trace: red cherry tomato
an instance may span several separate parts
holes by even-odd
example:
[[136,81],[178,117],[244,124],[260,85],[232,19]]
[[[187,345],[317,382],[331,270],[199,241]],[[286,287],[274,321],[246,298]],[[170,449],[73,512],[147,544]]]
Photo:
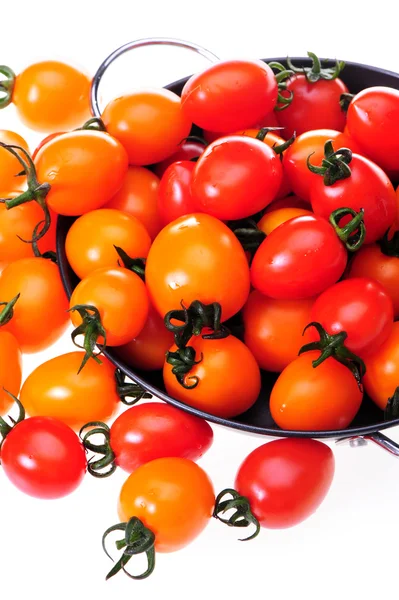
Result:
[[188,161],[180,161],[172,164],[167,168],[161,180],[158,198],[158,210],[164,226],[180,217],[195,212],[195,207],[191,192],[191,184],[195,163]]
[[399,90],[388,87],[376,86],[362,90],[354,97],[349,106],[347,114],[347,126],[350,134],[371,160],[375,162],[388,173],[391,178],[397,178],[399,174]]
[[159,458],[168,457],[180,457],[196,461],[209,449],[213,440],[213,430],[207,422],[167,404],[159,402],[151,402],[131,407],[120,415],[111,427],[110,436],[110,445],[115,455],[115,463],[130,474],[143,464]]
[[[397,215],[397,201],[395,191],[388,177],[383,170],[370,160],[354,153],[349,164],[351,175],[330,185],[325,184],[322,175],[312,182],[310,197],[314,213],[328,219],[331,213],[335,210],[342,207],[348,207],[358,211],[363,208],[364,212],[364,222],[366,230],[365,244],[371,243],[381,238],[394,222]],[[341,220],[343,226],[346,220]]]
[[222,220],[239,219],[253,215],[264,208],[274,200],[282,183],[283,173],[280,159],[268,145],[258,140],[247,137],[235,135],[222,138],[209,145],[199,159],[194,170],[191,187],[192,193],[197,209]]
[[199,141],[191,140],[187,140],[179,145],[179,149],[173,154],[168,158],[158,163],[154,167],[154,172],[161,178],[165,172],[168,167],[172,164],[176,162],[183,161],[189,161],[198,158],[203,152],[206,146],[207,145]]
[[235,489],[249,500],[251,511],[263,527],[272,528],[284,528],[296,525],[309,517],[320,505],[329,491],[333,479],[335,467],[334,455],[327,444],[311,439],[291,439],[287,438],[266,443],[250,453],[241,465],[236,476]]
[[337,281],[342,275],[345,269],[347,261],[347,253],[345,247],[339,239],[329,222],[318,216],[308,215],[289,220],[276,229],[264,240],[254,256],[251,268],[251,280],[254,287],[267,296],[278,299],[298,299],[316,296]]
[[32,417],[18,423],[7,435],[1,447],[1,461],[4,472],[14,485],[24,493],[39,498],[61,498],[73,492],[80,484],[85,474],[87,462],[84,448],[75,432],[65,424],[55,419],[48,417]]
[[250,126],[262,119],[275,108],[277,97],[277,84],[275,76],[268,65],[258,60],[231,60],[217,63],[190,78],[185,85],[182,92],[182,106],[184,114],[193,122],[204,129],[212,131],[221,131],[227,133]]
[[381,285],[373,279],[365,278],[354,278],[337,283],[325,291],[316,299],[311,312],[311,321],[319,322],[329,334],[336,334],[344,331],[349,335],[345,341],[345,346],[356,354],[362,355],[376,351],[386,340],[392,331],[393,323],[393,307],[392,300]]

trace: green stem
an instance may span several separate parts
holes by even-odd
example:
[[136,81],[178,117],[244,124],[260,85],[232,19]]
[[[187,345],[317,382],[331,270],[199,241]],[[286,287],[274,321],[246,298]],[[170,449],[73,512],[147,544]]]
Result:
[[[190,346],[185,346],[187,347],[177,349],[175,352],[168,351],[166,354],[166,363],[172,365],[172,372],[181,386],[186,389],[194,389],[199,384],[199,378],[196,376],[192,376],[186,377],[193,367],[203,361],[203,357],[202,353],[200,359],[196,362],[196,353],[194,348]],[[186,380],[193,381],[189,385]]]
[[270,68],[277,71],[277,74],[275,74],[276,81],[278,86],[278,95],[277,102],[276,106],[274,110],[281,111],[287,108],[291,103],[294,97],[293,91],[289,89],[287,83],[294,74],[294,71],[285,67],[285,66],[280,63],[271,61],[268,65]]
[[293,65],[291,59],[287,56],[287,66],[295,73],[299,73],[304,75],[309,83],[315,83],[320,80],[333,80],[338,78],[345,66],[345,62],[336,60],[333,68],[322,68],[321,62],[317,55],[312,52],[307,52],[308,57],[312,59],[312,67],[297,67]]
[[106,128],[104,123],[100,118],[94,117],[84,123],[82,127],[79,128],[75,131],[84,130],[91,130],[95,131],[106,132]]
[[[152,394],[148,392],[141,386],[135,382],[129,383],[126,382],[126,376],[121,370],[117,368],[115,372],[115,376],[118,396],[123,404],[127,406],[131,406],[135,404],[139,401],[143,399],[148,399],[152,398]],[[132,400],[127,400],[128,397]]]
[[266,237],[266,234],[258,228],[257,223],[251,219],[241,219],[243,220],[229,222],[228,226],[232,231],[239,241],[244,250],[250,252],[252,257]]
[[[241,541],[248,541],[255,538],[260,533],[260,524],[258,520],[252,513],[249,501],[246,497],[242,496],[234,489],[228,488],[219,493],[216,498],[214,511],[212,516],[230,527],[247,527],[251,525],[255,525],[255,532],[248,537],[240,540]],[[228,519],[221,516],[230,510],[234,510],[232,514]],[[231,496],[231,498],[226,500],[221,500],[227,495]]]
[[0,109],[7,107],[11,103],[15,84],[16,76],[12,69],[5,65],[0,65],[0,73],[6,78],[0,80]]
[[352,153],[350,149],[346,148],[341,148],[335,152],[333,148],[332,140],[328,140],[325,144],[324,149],[324,157],[321,166],[316,166],[311,164],[310,159],[314,153],[310,154],[307,159],[307,165],[309,170],[313,173],[323,176],[324,185],[328,186],[332,185],[338,181],[347,178],[351,176],[351,170],[348,165],[352,160]]
[[355,96],[355,94],[348,93],[344,93],[342,94],[341,94],[339,103],[342,111],[346,113],[347,113],[349,106],[351,102]]
[[388,399],[386,407],[384,411],[384,420],[391,420],[399,418],[399,387],[397,387],[393,395]]
[[[93,456],[87,463],[88,472],[93,476],[97,478],[104,478],[113,474],[117,467],[115,460],[115,455],[111,447],[110,440],[110,428],[105,423],[96,421],[87,423],[80,429],[79,434],[84,448],[100,455],[102,458],[95,460]],[[103,444],[98,444],[94,443],[91,438],[99,435],[103,436]],[[83,435],[82,435],[85,429],[90,429]]]
[[19,423],[25,419],[25,410],[22,404],[18,398],[14,396],[10,391],[4,390],[14,401],[18,408],[18,416],[16,420],[10,416],[7,417],[11,421],[11,425],[6,422],[1,416],[0,419],[0,434],[2,437],[0,444],[0,450],[3,443],[5,439],[12,429]]
[[133,258],[128,255],[121,247],[114,245],[114,247],[120,258],[124,267],[129,270],[135,273],[145,282],[145,272],[146,258]]
[[[102,364],[98,356],[103,353],[106,347],[106,332],[102,324],[100,314],[98,310],[95,306],[87,305],[76,305],[71,307],[68,312],[72,312],[77,311],[82,319],[82,323],[74,329],[71,335],[72,341],[77,347],[85,350],[85,354],[77,374],[79,374],[86,364],[89,359],[93,358],[97,363]],[[83,334],[84,338],[83,346],[76,342],[76,337]],[[98,341],[99,338],[103,338],[103,344],[99,346]],[[98,352],[94,352],[96,347],[100,347]]]
[[378,243],[380,247],[383,254],[387,256],[399,258],[399,231],[395,231],[391,237],[389,237],[390,229],[388,229],[381,240]]
[[[165,316],[164,321],[166,328],[174,334],[175,342],[178,348],[184,348],[187,344],[193,335],[197,336],[201,334],[203,328],[213,329],[213,333],[202,336],[207,339],[220,339],[228,336],[229,332],[227,328],[221,324],[222,312],[221,305],[217,302],[208,305],[204,304],[199,301],[193,301],[188,309],[184,305],[182,301],[181,304],[182,309],[169,311]],[[184,325],[177,325],[172,321],[180,321]]]
[[7,302],[0,302],[0,306],[4,306],[4,307],[0,313],[0,327],[5,325],[10,322],[14,314],[14,307],[16,303],[20,297],[20,294],[17,294],[11,301]]
[[[347,207],[343,207],[333,211],[329,218],[330,223],[334,228],[337,235],[351,253],[358,251],[364,242],[366,234],[366,229],[364,223],[364,211],[362,208],[358,213],[353,209]],[[353,217],[345,226],[341,227],[339,226],[339,222],[349,215]]]

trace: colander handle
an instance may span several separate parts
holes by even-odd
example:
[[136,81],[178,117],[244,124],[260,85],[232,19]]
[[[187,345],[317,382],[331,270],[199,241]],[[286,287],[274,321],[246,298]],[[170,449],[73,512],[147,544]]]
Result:
[[180,47],[194,52],[201,55],[212,63],[216,62],[220,60],[215,54],[199,45],[188,41],[172,38],[158,37],[152,38],[145,38],[129,42],[112,52],[101,64],[93,78],[91,88],[91,104],[93,115],[99,119],[101,116],[101,111],[98,104],[98,91],[102,78],[109,67],[115,60],[123,54],[131,50],[147,46],[155,46],[155,45]]
[[350,447],[359,447],[367,445],[369,441],[374,443],[396,457],[399,457],[399,444],[395,442],[380,432],[375,432],[361,436],[357,436],[349,438],[344,438],[337,441],[337,444],[345,443],[349,443]]

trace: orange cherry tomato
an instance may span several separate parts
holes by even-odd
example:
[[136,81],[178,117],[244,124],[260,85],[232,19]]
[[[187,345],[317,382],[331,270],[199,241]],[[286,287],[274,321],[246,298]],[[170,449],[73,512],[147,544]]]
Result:
[[216,218],[206,214],[196,213],[178,219],[165,227],[156,238],[150,250],[146,265],[146,283],[152,302],[162,317],[171,310],[180,309],[182,300],[187,307],[196,299],[206,304],[214,302],[220,303],[222,308],[222,320],[227,320],[241,309],[247,299],[249,292],[249,267],[244,251],[237,239],[228,227]]
[[375,352],[367,356],[365,360],[366,366],[366,374],[363,380],[366,393],[383,411],[386,407],[388,399],[393,396],[397,387],[399,386],[399,322],[395,322],[390,336],[386,342]]
[[15,337],[10,333],[1,328],[0,331],[0,416],[6,414],[13,403],[13,399],[7,394],[6,390],[15,396],[17,396],[19,392],[22,379],[22,356],[19,345]]
[[72,129],[81,125],[91,117],[89,98],[91,81],[88,75],[68,64],[57,61],[43,61],[31,65],[22,71],[16,78],[12,99],[16,107],[19,117],[26,126],[36,131],[52,133],[64,129]]
[[[35,202],[30,202],[7,210],[5,204],[0,203],[0,272],[10,263],[23,258],[34,257],[33,245],[22,240],[31,240],[35,228],[44,218],[42,208]],[[38,248],[41,253],[49,251],[55,251],[56,247],[56,230],[57,216],[52,214],[50,228],[44,236],[38,241]],[[18,192],[0,194],[0,198],[12,198],[17,196]]]
[[102,115],[102,119],[108,132],[122,143],[128,154],[130,164],[139,166],[148,165],[162,161],[175,152],[183,138],[188,137],[192,125],[189,119],[182,113],[180,96],[166,89],[149,89],[134,92],[111,101],[106,107]]
[[117,267],[121,260],[114,246],[121,247],[131,258],[146,258],[151,244],[151,239],[144,226],[136,217],[115,209],[98,209],[81,216],[73,223],[67,234],[65,245],[66,254],[71,267],[81,280],[97,269],[105,267]]
[[[145,285],[138,275],[124,268],[100,268],[93,272],[79,283],[73,292],[70,302],[71,308],[77,305],[95,306],[100,313],[101,321],[107,335],[106,344],[110,346],[117,346],[125,344],[137,336],[144,327],[148,314],[148,297]],[[71,316],[73,325],[77,327],[82,323],[82,319],[77,311],[72,311]]]
[[260,368],[268,371],[281,372],[286,366],[297,358],[300,348],[310,340],[307,331],[303,337],[304,328],[311,322],[310,315],[315,298],[308,298],[300,300],[276,300],[265,296],[257,291],[252,291],[243,310],[243,318],[245,330],[245,343],[251,351],[258,363]]
[[[237,338],[231,335],[222,339],[205,339],[201,336],[191,338],[188,345],[194,348],[196,360],[203,359],[191,369],[185,378],[185,384],[192,385],[198,378],[198,385],[188,390],[180,384],[172,372],[172,365],[165,362],[163,374],[166,390],[170,396],[206,413],[221,417],[228,418],[239,415],[249,409],[258,398],[261,384],[259,367],[251,351]],[[177,348],[174,344],[169,351],[176,352]]]
[[310,211],[311,207],[310,202],[304,200],[294,195],[289,195],[289,196],[274,201],[269,205],[265,208],[265,214],[276,210],[282,208],[302,208]]
[[26,379],[21,390],[20,399],[27,412],[31,416],[43,416],[56,418],[77,430],[89,421],[105,421],[112,417],[119,405],[119,397],[115,377],[115,368],[106,357],[101,356],[101,365],[93,360],[89,360],[78,375],[78,371],[83,360],[84,352],[76,351],[58,356],[43,363],[34,370]]
[[[1,190],[5,192],[20,191],[26,183],[26,176],[17,176],[23,168],[17,158],[4,148],[0,147],[0,182]],[[4,130],[0,130],[0,142],[21,147],[28,152],[29,150],[27,142],[18,134],[12,131]],[[23,158],[24,156],[22,152],[17,150],[18,154]],[[3,194],[1,197],[5,197]]]
[[311,351],[305,353],[289,364],[279,376],[273,388],[270,398],[270,412],[277,425],[283,429],[301,431],[323,431],[343,429],[347,427],[356,415],[361,405],[363,394],[351,370],[330,356],[315,369],[311,362],[319,358],[321,352]]
[[9,301],[20,292],[20,297],[14,308],[14,317],[2,328],[13,334],[18,341],[24,354],[41,351],[52,345],[65,331],[69,323],[68,308],[68,301],[62,283],[57,265],[47,259],[32,257],[18,260],[10,264],[5,268],[0,277],[0,298],[4,301]]
[[38,181],[42,184],[46,182],[50,184],[51,188],[47,196],[47,202],[49,207],[58,214],[76,216],[99,208],[111,199],[114,194],[121,188],[128,168],[128,161],[126,152],[119,142],[106,133],[87,130],[81,130],[60,135],[45,144],[38,153],[34,161],[36,169]]
[[291,219],[297,217],[305,215],[312,215],[312,211],[301,208],[291,207],[293,208],[282,208],[266,213],[257,224],[258,228],[268,235],[275,229],[282,224]]
[[121,188],[111,200],[103,206],[106,208],[112,208],[124,211],[134,216],[141,221],[153,240],[162,228],[162,224],[158,209],[158,190],[160,181],[158,176],[148,169],[137,166],[129,166],[124,182]]
[[206,473],[195,463],[186,458],[160,458],[149,462],[136,469],[128,478],[123,485],[119,498],[118,511],[121,521],[126,522],[134,516],[140,519],[155,535],[155,549],[160,552],[172,552],[180,549],[188,544],[199,535],[209,522],[212,515],[215,499],[212,483]]
[[166,328],[163,320],[150,303],[148,317],[144,327],[137,337],[129,342],[125,345],[117,348],[116,352],[127,364],[139,369],[147,371],[163,369],[165,359],[165,355],[173,343],[174,339],[173,334]]

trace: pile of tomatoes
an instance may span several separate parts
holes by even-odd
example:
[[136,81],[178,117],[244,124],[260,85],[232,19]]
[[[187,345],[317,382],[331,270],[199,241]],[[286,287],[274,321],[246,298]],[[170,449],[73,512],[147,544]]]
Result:
[[[394,321],[399,315],[399,193],[394,186],[399,177],[399,91],[384,87],[372,87],[353,95],[340,78],[344,62],[325,69],[311,52],[312,66],[238,60],[219,62],[187,80],[180,96],[169,90],[139,90],[109,102],[99,119],[92,118],[89,103],[90,78],[68,65],[52,61],[37,63],[16,76],[11,69],[0,67],[0,108],[13,101],[24,124],[47,135],[31,156],[26,142],[16,132],[0,131],[0,415],[6,415],[15,401],[19,408],[18,418],[0,418],[2,468],[11,481],[25,493],[44,498],[58,498],[75,490],[86,472],[104,478],[119,466],[130,474],[119,495],[119,522],[103,535],[123,530],[124,539],[116,543],[122,555],[108,576],[123,570],[133,555],[145,552],[149,566],[138,578],[149,576],[155,565],[155,551],[176,551],[197,536],[213,516],[232,526],[255,526],[254,536],[261,527],[286,527],[300,522],[316,509],[331,486],[335,463],[330,447],[314,440],[288,439],[262,445],[242,462],[234,487],[215,496],[210,477],[195,463],[212,444],[213,432],[208,423],[160,402],[143,402],[122,412],[113,422],[121,402],[130,405],[150,395],[126,378],[102,353],[109,346],[134,370],[162,372],[167,394],[210,415],[231,419],[251,408],[260,396],[262,370],[277,374],[270,398],[270,412],[277,426],[292,431],[333,431],[345,428],[355,419],[365,392],[390,417],[398,409],[399,329]],[[72,342],[80,349],[50,359],[36,369],[22,384],[21,355],[49,348],[73,322]],[[57,218],[72,217],[65,244],[65,256],[79,281],[68,301],[58,270],[55,237]]]

